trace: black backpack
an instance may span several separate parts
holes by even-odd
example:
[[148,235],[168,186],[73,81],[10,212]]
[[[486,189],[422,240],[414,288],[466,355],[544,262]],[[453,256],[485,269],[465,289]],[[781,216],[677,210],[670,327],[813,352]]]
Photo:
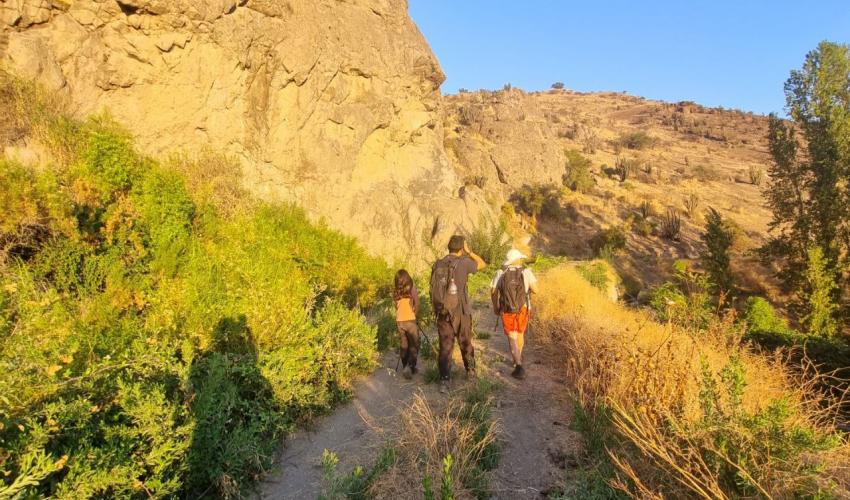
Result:
[[[461,290],[458,290],[455,280],[455,272],[457,265],[457,258],[446,257],[437,261],[432,268],[430,283],[430,296],[433,309],[438,318],[446,316],[455,317],[461,307],[460,296]],[[450,293],[452,286],[454,286],[454,293]]]
[[528,297],[525,286],[523,272],[525,268],[517,268],[509,267],[502,274],[495,291],[498,295],[497,299],[494,298],[494,304],[497,303],[500,311],[514,314],[519,312],[528,302]]

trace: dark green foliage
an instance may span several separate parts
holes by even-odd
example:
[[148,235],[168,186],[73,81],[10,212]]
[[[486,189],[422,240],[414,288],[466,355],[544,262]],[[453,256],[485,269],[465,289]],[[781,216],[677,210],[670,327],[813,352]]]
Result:
[[[822,41],[816,49],[808,54],[801,69],[792,71],[785,85],[786,99],[793,125],[774,116],[770,118],[768,139],[773,162],[769,170],[770,179],[765,194],[773,215],[771,226],[772,238],[761,250],[767,262],[782,258],[782,265],[776,267],[788,290],[801,290],[803,296],[798,313],[800,317],[809,314],[806,297],[813,292],[806,285],[806,271],[809,265],[809,250],[813,244],[821,249],[825,272],[836,280],[838,286],[831,293],[831,301],[837,304],[850,287],[850,274],[846,273],[850,251],[850,192],[845,188],[850,180],[850,104],[850,46]],[[795,134],[801,130],[804,141],[799,141]]]
[[565,85],[563,82],[556,82],[551,85],[552,90],[553,89],[560,90],[560,89],[564,89]]
[[385,263],[369,257],[353,240],[324,227],[310,224],[301,209],[260,204],[222,217],[213,203],[199,207],[182,176],[137,154],[128,136],[103,119],[80,123],[56,119],[43,125],[71,164],[32,169],[0,161],[0,249],[0,496],[98,498],[235,496],[269,464],[280,435],[347,397],[352,379],[371,366],[377,331],[366,324],[359,310],[375,305],[392,277]]
[[629,149],[638,150],[650,147],[655,143],[655,139],[643,131],[636,131],[621,135],[618,141],[619,146]]
[[593,187],[594,183],[590,170],[592,162],[576,150],[567,150],[566,153],[567,160],[566,165],[566,171],[563,177],[563,182],[565,186],[574,191],[585,193]]
[[597,256],[607,259],[611,258],[622,251],[626,245],[626,232],[619,226],[614,226],[601,231],[592,238],[589,243],[591,247]]
[[542,214],[545,215],[556,215],[560,208],[560,192],[555,185],[524,185],[510,196],[510,200],[517,210],[532,217],[537,217]]
[[711,284],[721,293],[726,293],[731,290],[732,284],[729,250],[733,243],[734,233],[732,228],[713,207],[708,209],[706,216],[706,223],[705,230],[701,235],[702,241],[706,246],[706,250],[701,256],[702,263],[708,274]]

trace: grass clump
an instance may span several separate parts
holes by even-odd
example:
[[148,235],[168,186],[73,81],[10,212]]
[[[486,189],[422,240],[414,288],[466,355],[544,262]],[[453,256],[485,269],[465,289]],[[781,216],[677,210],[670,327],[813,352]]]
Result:
[[488,473],[498,465],[499,451],[495,424],[491,417],[491,393],[495,388],[492,382],[482,380],[461,398],[452,398],[445,406],[438,408],[430,403],[420,394],[416,395],[412,403],[401,414],[401,432],[393,440],[393,447],[397,452],[397,459],[371,486],[370,495],[385,498],[407,498],[430,492],[435,496],[449,494],[451,498],[490,498]]
[[264,204],[245,198],[238,188],[226,188],[214,174],[196,179],[184,173],[204,170],[190,160],[160,164],[137,153],[130,137],[107,119],[70,120],[48,114],[29,118],[29,133],[38,135],[55,155],[56,163],[33,168],[0,161],[0,371],[0,497],[195,497],[203,495],[235,497],[269,465],[280,436],[348,397],[353,377],[372,366],[377,334],[360,313],[374,306],[390,276],[386,263],[368,256],[352,239],[309,221],[299,208]]
[[606,298],[568,266],[550,271],[542,282],[534,325],[541,341],[549,339],[569,354],[567,366],[571,391],[589,422],[589,446],[600,440],[615,473],[609,484],[634,497],[644,498],[829,497],[843,497],[850,491],[848,444],[833,432],[831,415],[818,404],[823,401],[810,382],[795,384],[781,360],[756,354],[740,342],[744,330],[729,318],[714,320],[706,327],[657,323],[643,311],[628,310]]

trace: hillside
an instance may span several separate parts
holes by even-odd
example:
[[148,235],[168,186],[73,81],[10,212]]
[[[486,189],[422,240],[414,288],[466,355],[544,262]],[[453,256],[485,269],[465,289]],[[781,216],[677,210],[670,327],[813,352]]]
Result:
[[[759,184],[770,162],[767,146],[767,117],[737,111],[707,108],[691,103],[665,103],[617,93],[583,93],[559,90],[529,94],[516,88],[497,91],[465,92],[444,97],[445,146],[471,193],[482,188],[488,201],[501,205],[525,185],[551,185],[561,190],[567,164],[567,151],[572,150],[590,160],[588,186],[581,192],[558,193],[559,207],[537,218],[531,245],[539,250],[575,258],[592,257],[591,239],[603,229],[621,225],[627,234],[625,257],[619,262],[621,271],[637,280],[640,288],[663,279],[673,260],[697,256],[704,211],[711,206],[740,227],[736,264],[742,267],[743,252],[763,242],[771,212],[764,207]],[[670,208],[683,218],[679,241],[672,242],[658,236],[660,224]],[[630,166],[625,181],[614,170],[619,160]],[[641,217],[642,203],[646,201],[649,217]],[[752,286],[765,286],[761,277]],[[751,268],[756,264],[748,260],[745,267]]]
[[[426,41],[408,16],[406,2],[379,0],[289,0],[277,2],[265,0],[178,0],[84,0],[69,2],[24,0],[0,4],[0,66],[20,77],[37,80],[50,91],[67,97],[77,118],[105,111],[135,135],[143,152],[157,156],[210,149],[233,156],[242,167],[245,187],[265,200],[294,202],[305,208],[313,220],[324,219],[329,225],[359,239],[371,252],[406,262],[423,256],[423,244],[446,237],[459,226],[475,221],[484,204],[456,197],[457,180],[444,154],[439,113],[440,85],[445,78]],[[15,156],[29,161],[39,153],[33,144],[17,144]]]

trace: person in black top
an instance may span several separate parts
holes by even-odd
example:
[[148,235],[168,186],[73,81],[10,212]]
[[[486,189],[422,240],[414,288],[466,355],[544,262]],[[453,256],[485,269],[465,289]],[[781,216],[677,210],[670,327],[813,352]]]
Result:
[[458,340],[465,368],[468,376],[475,376],[475,366],[474,349],[472,341],[472,309],[469,298],[467,284],[469,276],[486,267],[484,260],[470,250],[463,236],[457,235],[451,237],[448,246],[449,254],[442,259],[454,259],[454,282],[460,294],[460,306],[459,314],[444,314],[437,317],[437,327],[439,338],[439,349],[438,364],[441,381],[440,393],[448,392],[448,384],[451,367],[451,359],[455,338]]

